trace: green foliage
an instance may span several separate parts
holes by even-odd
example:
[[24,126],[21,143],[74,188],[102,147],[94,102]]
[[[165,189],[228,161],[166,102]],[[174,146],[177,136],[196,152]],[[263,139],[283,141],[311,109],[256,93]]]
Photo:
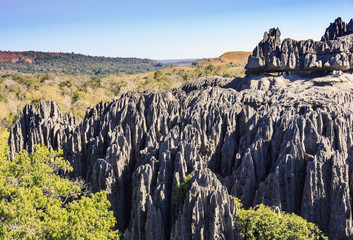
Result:
[[213,76],[217,76],[233,78],[238,77],[244,76],[244,69],[240,68],[241,69],[230,69],[227,65],[223,65],[215,66],[211,64],[204,67],[200,65],[195,65],[193,69],[191,70],[181,70],[175,73],[178,76],[184,81],[194,80],[201,77]]
[[91,76],[90,80],[86,82],[83,86],[83,89],[87,89],[87,87],[89,87],[93,89],[97,88],[101,88],[102,87],[101,82],[102,82],[102,78],[97,76]]
[[19,154],[11,162],[6,159],[7,151],[1,143],[0,148],[0,239],[119,239],[119,232],[111,229],[115,226],[115,220],[111,211],[108,211],[110,204],[104,191],[92,194],[88,197],[83,193],[79,184],[59,176],[57,173],[71,171],[72,169],[69,163],[60,157],[61,152],[55,151],[50,151],[47,147],[36,146],[33,154],[29,154],[25,151]]
[[70,108],[70,112],[76,117],[77,117],[77,119],[81,120],[85,117],[86,111],[89,106],[88,106],[84,104],[80,104],[80,102],[76,102],[78,103],[74,105]]
[[210,73],[215,72],[215,71],[217,68],[217,67],[211,64],[205,67],[205,71],[206,73]]
[[72,98],[74,102],[75,102],[81,99],[86,99],[87,97],[86,93],[82,91],[77,91],[73,94]]
[[2,116],[4,117],[1,119],[0,120],[0,129],[4,128],[9,129],[10,129],[12,125],[13,126],[14,123],[18,120],[20,116],[17,114],[10,113]]
[[172,84],[171,79],[161,71],[159,70],[154,73],[153,81],[155,85],[160,89],[170,88]]
[[118,81],[120,82],[111,82],[110,85],[110,89],[115,97],[116,96],[120,93],[122,87],[126,87],[127,86],[127,82],[123,81]]
[[49,74],[42,74],[44,75],[40,75],[40,81],[43,82],[50,79],[50,78]]
[[[51,71],[40,71],[34,74],[0,74],[0,111],[2,114],[0,117],[0,127],[10,128],[19,115],[26,104],[33,104],[37,106],[41,100],[54,100],[63,114],[72,113],[80,120],[84,117],[87,108],[101,101],[109,101],[113,98],[119,97],[123,92],[140,90],[147,91],[178,87],[184,82],[206,76],[216,76],[231,77],[240,76],[244,73],[244,69],[230,69],[225,65],[219,66],[209,65],[205,67],[196,64],[192,67],[176,67],[172,69],[159,70],[152,72],[130,75],[126,73],[132,73],[135,71],[128,72],[124,70],[118,73],[110,74],[106,76],[103,65],[107,64],[111,67],[116,66],[113,64],[130,64],[136,67],[139,72],[145,72],[147,69],[141,68],[141,64],[153,64],[149,60],[97,58],[72,54],[61,54],[61,56],[44,53],[30,52],[24,54],[30,58],[34,56],[42,63],[35,62],[31,64],[27,62],[15,63],[10,63],[18,66],[27,65],[36,68],[42,64],[53,64],[52,68],[57,68],[61,71],[66,72],[66,68],[72,67],[62,63],[69,60],[73,65],[78,67],[71,76],[58,73],[47,73]],[[91,64],[91,61],[96,62],[92,65],[95,71],[100,71],[105,73],[97,76],[91,73],[78,75],[81,71],[79,66],[84,67],[84,64]],[[147,68],[150,70],[155,70],[162,67],[162,65],[155,68]],[[0,70],[1,66],[4,62],[0,62]]]
[[239,200],[237,198],[237,204],[238,208],[237,212],[238,226],[240,233],[245,240],[268,239],[294,240],[300,239],[304,240],[327,239],[319,229],[317,226],[294,214],[287,214],[283,212],[277,214],[267,207],[262,204],[248,210],[243,209]]
[[154,77],[150,76],[143,78],[146,79],[143,85],[141,86],[145,89],[151,90],[152,89],[164,89],[169,88],[171,87],[173,83],[170,77],[162,72],[163,71],[157,70],[159,71],[154,72],[153,76]]
[[[19,61],[14,63],[10,61],[4,61],[0,62],[0,69],[16,71],[20,73],[60,73],[77,75],[75,74],[84,74],[105,76],[111,74],[118,74],[122,73],[131,74],[141,73],[158,70],[166,66],[153,60],[148,59],[130,58],[116,58],[102,57],[88,56],[80,54],[68,53],[55,53],[55,54],[44,52],[38,52],[30,51],[21,53],[25,58],[33,59],[33,64],[26,61]],[[42,81],[46,80],[47,76],[43,74]]]
[[38,90],[42,84],[40,80],[41,79],[36,78],[33,76],[15,75],[13,76],[13,80],[21,84],[27,85],[25,86],[30,90]]
[[31,104],[37,108],[38,108],[39,104],[40,101],[45,99],[41,96],[37,96],[35,97],[31,100]]
[[69,80],[61,82],[59,85],[60,88],[62,88],[66,87],[71,88],[74,84],[72,79],[69,79]]
[[175,193],[174,200],[177,206],[183,203],[185,199],[186,195],[190,188],[190,185],[193,174],[193,172],[192,172],[186,176],[180,184],[176,185],[175,189]]
[[7,129],[0,127],[0,159],[7,159],[9,150],[9,147],[7,142],[9,135],[9,131],[8,133]]
[[154,75],[154,79],[158,80],[159,79],[164,77],[164,73],[160,70],[159,70],[155,72]]

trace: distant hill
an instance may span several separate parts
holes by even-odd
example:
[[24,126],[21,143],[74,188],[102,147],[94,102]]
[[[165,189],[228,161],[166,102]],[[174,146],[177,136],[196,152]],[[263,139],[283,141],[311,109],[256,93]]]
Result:
[[204,59],[205,60],[199,62],[198,65],[202,66],[206,66],[211,64],[216,66],[221,65],[229,64],[238,65],[245,65],[247,62],[248,58],[251,53],[252,52],[238,51],[231,51],[223,54],[219,57],[214,58],[210,58]]
[[90,56],[81,54],[67,53],[35,52],[37,51],[18,52],[0,51],[0,71],[5,72],[36,73],[53,73],[76,74],[103,75],[124,73],[129,74],[143,73],[146,72],[161,69],[168,66],[154,60],[135,58],[118,58]]

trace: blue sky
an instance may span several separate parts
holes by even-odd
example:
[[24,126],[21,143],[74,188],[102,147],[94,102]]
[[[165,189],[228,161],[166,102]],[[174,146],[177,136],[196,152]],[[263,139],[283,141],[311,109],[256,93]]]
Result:
[[70,52],[80,53],[97,56],[126,57],[136,57],[158,59],[193,58],[216,57],[227,51],[234,51],[238,50],[251,51],[262,38],[264,31],[268,31],[272,27],[279,27],[282,33],[281,39],[289,37],[299,40],[310,38],[316,40],[320,39],[329,23],[340,16],[347,23],[353,16],[353,0],[320,1],[304,0],[246,0],[242,1],[232,0],[182,0],[178,1],[164,0],[124,0],[59,0],[0,0],[0,50],[22,51],[33,50],[37,51]]

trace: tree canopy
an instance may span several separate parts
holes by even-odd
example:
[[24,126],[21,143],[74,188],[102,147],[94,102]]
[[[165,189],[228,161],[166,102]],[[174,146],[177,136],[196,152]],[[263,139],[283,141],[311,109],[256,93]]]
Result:
[[327,239],[316,225],[293,213],[289,214],[290,213],[281,212],[278,214],[274,212],[271,208],[261,204],[253,208],[247,210],[242,208],[241,202],[237,198],[237,204],[238,208],[237,215],[239,232],[245,240],[267,239],[296,240],[304,240]]
[[19,54],[23,58],[31,59],[34,62],[30,62],[23,60],[15,62],[9,61],[0,61],[0,70],[10,70],[22,73],[53,73],[76,74],[103,75],[126,73],[127,74],[131,74],[142,73],[157,70],[167,66],[156,61],[148,59],[132,58],[113,58],[107,57],[89,56],[81,54],[67,53],[54,53],[31,51],[26,52],[14,52],[14,54]]
[[85,194],[82,190],[79,182],[70,180],[62,177],[57,173],[73,170],[69,163],[60,157],[61,151],[51,151],[47,148],[42,146],[36,146],[34,154],[28,154],[25,150],[17,155],[15,159],[7,160],[7,145],[2,141],[0,145],[0,239],[119,239],[119,231],[113,229],[116,221],[111,210],[109,211],[110,203],[107,199],[106,192],[102,191],[94,194]]

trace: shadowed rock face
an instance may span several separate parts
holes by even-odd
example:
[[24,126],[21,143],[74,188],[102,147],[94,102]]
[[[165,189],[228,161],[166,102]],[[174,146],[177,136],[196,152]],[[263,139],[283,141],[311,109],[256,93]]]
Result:
[[339,37],[351,34],[353,33],[353,20],[352,18],[348,24],[344,23],[341,18],[337,18],[334,22],[335,23],[331,23],[329,27],[326,30],[324,35],[321,39],[321,41],[326,41],[335,40]]
[[339,18],[326,29],[326,32],[320,41],[309,40],[297,41],[289,38],[285,39],[281,42],[280,37],[281,34],[278,28],[276,29],[272,28],[269,32],[265,32],[263,39],[253,51],[252,55],[250,55],[246,67],[246,74],[259,74],[267,72],[330,72],[334,70],[349,70],[353,68],[353,19],[347,24]]
[[[24,149],[32,150],[33,144],[43,143],[55,148],[63,148],[65,157],[71,161],[77,176],[83,176],[97,190],[103,189],[107,191],[120,228],[124,232],[126,239],[238,239],[235,202],[233,196],[240,198],[246,207],[262,203],[284,211],[296,213],[315,223],[333,239],[349,239],[352,235],[352,190],[353,88],[353,76],[347,73],[339,75],[328,75],[324,77],[307,79],[293,75],[273,77],[261,76],[234,79],[206,78],[186,83],[181,89],[148,93],[128,93],[112,103],[101,103],[89,110],[80,124],[62,117],[53,102],[41,102],[37,111],[31,106],[26,106],[21,118],[12,130],[9,141],[12,153]],[[191,171],[195,171],[183,204],[175,204],[175,188]],[[268,37],[277,41],[277,31],[270,33]],[[269,45],[268,52],[273,50]]]

